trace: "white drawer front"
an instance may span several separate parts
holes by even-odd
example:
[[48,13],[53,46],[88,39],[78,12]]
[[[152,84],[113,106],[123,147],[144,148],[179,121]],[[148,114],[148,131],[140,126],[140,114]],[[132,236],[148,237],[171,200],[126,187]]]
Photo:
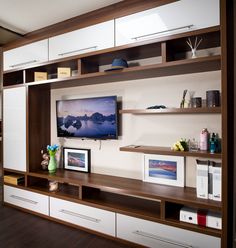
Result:
[[4,63],[4,71],[9,70],[15,69],[30,65],[35,63],[48,61],[48,39],[47,39],[40,41],[36,42],[7,51],[3,53]]
[[60,35],[53,37],[49,39],[49,60],[53,60],[84,53],[91,52],[107,48],[114,47],[114,20],[109,21],[87,27]]
[[119,214],[117,214],[117,237],[126,240],[143,245],[148,247],[159,248],[191,248],[189,247],[198,248],[204,248],[209,247],[220,248],[220,238],[218,238],[198,233],[157,223],[140,219]]
[[219,0],[181,0],[173,3],[164,5],[159,7],[144,11],[134,14],[120,18],[116,19],[116,46],[122,45],[139,41],[156,38],[162,36],[178,33],[219,25]]
[[115,236],[115,213],[95,208],[84,205],[71,202],[51,197],[50,198],[50,216],[70,223],[84,227],[90,229],[113,236]]
[[45,215],[49,215],[49,197],[47,196],[32,192],[5,185],[4,186],[4,202],[12,204],[26,209],[40,213]]

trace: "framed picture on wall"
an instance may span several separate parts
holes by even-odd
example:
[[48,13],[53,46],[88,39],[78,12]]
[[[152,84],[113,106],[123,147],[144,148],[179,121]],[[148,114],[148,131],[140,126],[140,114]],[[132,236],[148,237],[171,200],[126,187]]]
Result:
[[76,171],[89,173],[90,171],[90,149],[82,149],[68,148],[64,148],[63,151],[63,159],[64,169],[72,170]]
[[183,179],[185,178],[184,171],[184,165],[185,161],[184,157],[180,156],[168,156],[162,155],[144,154],[143,177],[143,181],[154,183],[169,185],[174,186],[184,187],[185,180]]

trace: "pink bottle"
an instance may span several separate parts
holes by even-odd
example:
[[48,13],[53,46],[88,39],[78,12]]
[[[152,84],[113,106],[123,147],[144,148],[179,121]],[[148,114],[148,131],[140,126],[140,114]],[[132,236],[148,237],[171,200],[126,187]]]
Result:
[[205,151],[209,150],[208,149],[208,136],[209,134],[207,128],[205,128],[201,131],[200,136],[200,145],[199,143],[200,147],[200,150]]

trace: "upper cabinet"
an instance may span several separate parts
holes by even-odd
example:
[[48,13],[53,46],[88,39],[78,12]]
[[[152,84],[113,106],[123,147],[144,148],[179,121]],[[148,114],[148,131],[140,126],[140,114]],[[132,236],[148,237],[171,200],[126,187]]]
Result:
[[53,37],[49,39],[49,60],[52,60],[80,54],[90,52],[107,48],[114,47],[114,20],[109,21],[94,25],[74,31]]
[[167,35],[198,29],[219,25],[220,22],[219,17],[220,12],[219,7],[219,0],[181,0],[176,2],[131,15],[116,19],[115,21],[116,31],[116,46],[122,45],[139,41],[156,38]]
[[36,42],[23,46],[13,49],[7,51],[3,53],[4,65],[4,71],[9,70],[16,69],[30,65],[35,63],[48,61],[48,39],[47,39]]

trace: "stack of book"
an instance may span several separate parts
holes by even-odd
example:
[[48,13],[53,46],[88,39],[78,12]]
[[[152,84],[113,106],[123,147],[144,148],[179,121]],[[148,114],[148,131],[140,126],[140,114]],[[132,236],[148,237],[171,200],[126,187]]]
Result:
[[221,201],[221,197],[222,179],[222,172],[221,163],[218,163],[213,161],[209,161],[209,160],[205,161],[199,160],[197,158],[196,163],[197,161],[196,170],[196,183],[197,197],[207,199],[211,199],[217,201]]
[[24,175],[11,174],[9,175],[4,175],[4,183],[7,183],[17,185],[22,184],[24,181]]

